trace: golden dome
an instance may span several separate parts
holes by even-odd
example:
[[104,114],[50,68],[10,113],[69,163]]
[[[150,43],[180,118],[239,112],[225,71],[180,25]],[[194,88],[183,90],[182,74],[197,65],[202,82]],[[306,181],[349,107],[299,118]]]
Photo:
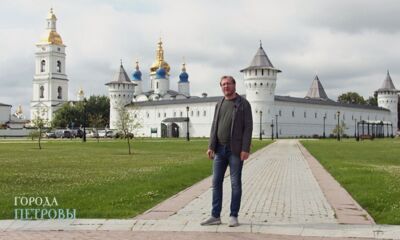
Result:
[[160,66],[164,69],[165,69],[168,74],[170,70],[170,67],[168,63],[164,60],[164,51],[162,47],[162,42],[160,38],[160,41],[158,43],[158,48],[156,52],[156,58],[152,65],[150,69],[151,73],[153,73],[154,74]]
[[41,39],[40,43],[52,44],[59,45],[63,45],[63,43],[61,37],[56,31],[52,30],[48,30],[45,34],[43,38]]
[[41,37],[40,43],[44,44],[48,44],[63,45],[63,43],[60,35],[57,33],[56,28],[56,23],[57,19],[54,13],[53,14],[53,9],[51,8],[46,19],[47,21],[47,29],[45,33],[42,38]]

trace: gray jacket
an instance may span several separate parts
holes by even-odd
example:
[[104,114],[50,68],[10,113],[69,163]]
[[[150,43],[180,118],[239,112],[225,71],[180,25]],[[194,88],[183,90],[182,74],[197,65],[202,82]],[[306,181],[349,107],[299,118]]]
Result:
[[[246,152],[250,152],[250,148],[252,135],[253,125],[251,106],[248,101],[239,95],[238,94],[235,101],[234,112],[232,118],[231,130],[230,141],[230,145],[232,153],[239,156],[242,151]],[[224,96],[216,105],[215,109],[213,122],[212,124],[209,142],[209,149],[215,151],[218,142],[217,137],[218,118],[221,105],[224,100]]]

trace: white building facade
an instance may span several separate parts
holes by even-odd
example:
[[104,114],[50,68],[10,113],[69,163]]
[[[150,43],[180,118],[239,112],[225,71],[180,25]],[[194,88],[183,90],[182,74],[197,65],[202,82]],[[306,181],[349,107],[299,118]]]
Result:
[[[378,98],[378,107],[374,106],[338,103],[328,98],[318,77],[314,79],[306,96],[302,98],[276,95],[275,90],[278,83],[278,75],[281,71],[273,66],[261,44],[250,65],[242,70],[243,78],[235,81],[243,81],[246,88],[246,98],[252,106],[253,122],[253,137],[260,137],[269,138],[272,134],[277,137],[329,136],[339,123],[344,126],[344,133],[350,136],[355,135],[357,122],[365,121],[370,122],[374,121],[392,125],[396,134],[398,123],[398,93],[388,72],[381,88],[377,90]],[[139,136],[168,137],[186,137],[187,132],[193,137],[208,137],[210,132],[216,103],[223,97],[208,97],[204,94],[203,97],[190,96],[189,76],[184,64],[178,82],[178,91],[169,90],[169,65],[165,62],[161,39],[156,54],[156,59],[150,70],[151,91],[143,93],[142,76],[137,63],[132,82],[125,73],[123,78],[119,83],[120,88],[110,87],[111,83],[120,81],[118,77],[108,84],[111,104],[122,101],[131,113],[131,117],[139,119],[142,127],[136,130],[135,134]],[[110,128],[115,128],[115,114],[110,115]],[[123,81],[127,87],[131,82],[138,84],[134,89],[124,87]],[[385,135],[393,129],[385,128]],[[121,77],[121,70],[123,65],[117,75]]]
[[57,33],[56,26],[57,19],[52,9],[51,9],[46,20],[46,30],[40,42],[36,44],[35,63],[35,72],[33,80],[33,88],[31,104],[30,103],[31,111],[30,118],[34,119],[38,114],[41,118],[46,119],[50,122],[55,111],[60,108],[62,104],[68,102],[68,79],[66,73],[66,57],[65,50],[66,46],[64,45],[60,35]]

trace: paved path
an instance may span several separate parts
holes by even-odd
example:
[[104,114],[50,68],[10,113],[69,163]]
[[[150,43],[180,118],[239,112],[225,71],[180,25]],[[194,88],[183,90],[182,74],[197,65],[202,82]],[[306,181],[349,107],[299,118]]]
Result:
[[[288,224],[293,223],[297,224],[312,223],[336,223],[333,210],[326,199],[311,171],[306,160],[297,145],[297,141],[292,140],[278,141],[270,147],[262,149],[245,165],[242,177],[243,187],[243,191],[242,204],[240,212],[240,222],[244,224],[283,223]],[[199,221],[210,215],[211,204],[212,188],[209,188],[206,192],[190,203],[176,214],[169,218],[174,220]],[[229,210],[231,190],[230,178],[226,177],[224,184],[223,210],[221,214],[222,219],[226,222],[229,218]]]
[[[74,237],[78,239],[110,239],[109,235],[110,231],[118,235],[120,239],[134,238],[153,238],[158,231],[164,239],[186,239],[189,233],[199,239],[210,237],[217,238],[223,236],[232,239],[240,238],[259,239],[267,236],[272,239],[300,239],[304,237],[336,237],[383,238],[400,239],[400,226],[375,225],[372,219],[351,197],[319,164],[296,140],[280,140],[253,154],[245,164],[243,174],[243,197],[240,218],[241,226],[232,229],[227,226],[229,212],[230,192],[230,181],[228,176],[225,180],[224,187],[224,199],[222,216],[223,224],[219,226],[212,226],[204,227],[199,225],[200,221],[209,216],[211,207],[211,179],[208,178],[188,189],[176,195],[134,219],[113,220],[101,219],[83,219],[60,221],[20,221],[8,220],[0,221],[0,239],[33,239],[51,235],[48,239],[70,239]],[[224,235],[212,234],[224,232]],[[346,222],[354,225],[340,224]],[[265,234],[280,234],[274,236]],[[66,232],[54,232],[62,230]]]

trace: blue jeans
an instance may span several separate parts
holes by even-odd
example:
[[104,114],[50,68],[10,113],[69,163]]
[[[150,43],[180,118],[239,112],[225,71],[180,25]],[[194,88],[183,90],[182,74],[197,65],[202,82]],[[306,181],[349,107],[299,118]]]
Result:
[[213,187],[212,208],[212,216],[216,217],[220,217],[222,207],[223,191],[223,186],[224,176],[228,165],[229,165],[232,191],[231,199],[230,212],[230,216],[237,217],[240,207],[242,191],[242,186],[241,177],[242,173],[243,161],[241,161],[239,156],[237,156],[232,153],[229,145],[222,145],[218,144],[217,146],[213,163],[213,179],[212,183]]

